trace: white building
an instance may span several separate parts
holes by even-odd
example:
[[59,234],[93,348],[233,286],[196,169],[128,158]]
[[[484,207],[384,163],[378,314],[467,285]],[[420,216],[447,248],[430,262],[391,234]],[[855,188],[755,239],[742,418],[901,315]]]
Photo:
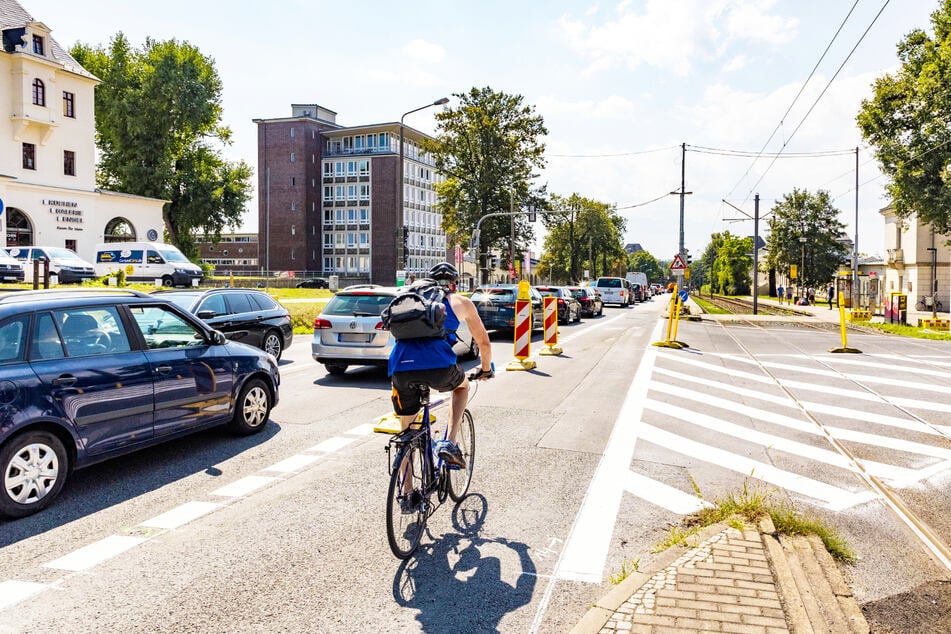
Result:
[[915,215],[900,221],[891,206],[880,210],[885,222],[884,244],[887,254],[883,294],[887,298],[891,292],[901,292],[908,296],[908,308],[913,309],[919,303],[927,310],[931,310],[931,293],[934,286],[941,311],[947,312],[951,303],[951,247],[948,246],[951,236],[935,233],[930,225],[920,223]]
[[93,259],[96,243],[123,240],[162,240],[163,230],[162,207],[165,201],[100,190],[95,187],[94,91],[100,81],[82,67],[51,36],[51,28],[35,19],[15,0],[0,0],[0,179],[0,223],[6,235],[5,246],[57,246],[72,249],[85,259]]

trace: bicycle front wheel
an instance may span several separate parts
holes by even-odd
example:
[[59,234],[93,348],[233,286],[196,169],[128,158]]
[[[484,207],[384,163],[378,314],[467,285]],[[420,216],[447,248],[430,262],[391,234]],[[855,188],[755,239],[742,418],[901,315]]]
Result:
[[388,489],[386,510],[387,518],[387,536],[391,550],[396,557],[402,559],[408,559],[418,546],[424,531],[427,517],[424,501],[421,495],[424,469],[422,449],[414,443],[402,446],[395,459]]
[[449,494],[452,500],[458,503],[466,494],[470,485],[475,461],[475,436],[473,418],[470,412],[467,408],[463,413],[461,423],[456,435],[456,442],[462,452],[466,465],[465,469],[449,470]]

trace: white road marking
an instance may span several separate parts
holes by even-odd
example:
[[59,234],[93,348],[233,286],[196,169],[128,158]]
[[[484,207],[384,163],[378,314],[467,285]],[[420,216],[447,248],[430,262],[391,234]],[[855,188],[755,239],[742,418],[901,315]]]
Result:
[[142,537],[113,535],[76,550],[62,557],[43,565],[44,567],[77,572],[87,570],[132,548],[146,541],[148,538]]
[[215,495],[229,497],[242,497],[279,479],[275,477],[251,475],[240,479],[211,492],[211,495]]
[[685,493],[675,488],[660,482],[633,472],[628,472],[625,478],[624,487],[626,491],[637,497],[650,503],[675,513],[682,515],[693,513],[707,507],[713,507],[710,503],[696,496]]
[[12,606],[36,595],[50,587],[46,584],[13,580],[0,582],[0,611]]
[[828,508],[837,509],[853,505],[856,496],[868,495],[870,500],[876,496],[871,491],[856,493],[778,468],[766,463],[750,459],[744,456],[709,446],[647,424],[640,424],[638,436],[640,440],[647,441],[671,451],[713,464],[726,469],[749,476],[820,501]]
[[[845,456],[838,452],[813,446],[755,430],[745,426],[673,405],[647,398],[644,408],[663,414],[677,418],[690,424],[774,450],[795,455],[803,458],[849,471],[858,474],[857,467]],[[890,480],[905,480],[913,475],[913,470],[872,461],[860,460],[861,465],[872,475]]]
[[220,503],[192,501],[183,504],[177,507],[141,523],[140,526],[167,529],[172,529],[177,528],[224,506]]
[[359,425],[343,433],[350,435],[354,435],[358,436],[367,435],[374,433],[374,429],[375,425],[371,423],[367,423],[365,424]]
[[264,468],[265,471],[273,471],[285,473],[291,473],[299,470],[309,465],[318,460],[321,456],[307,455],[294,455],[273,465]]
[[332,453],[358,440],[357,438],[338,437],[340,436],[327,439],[310,448],[306,451]]

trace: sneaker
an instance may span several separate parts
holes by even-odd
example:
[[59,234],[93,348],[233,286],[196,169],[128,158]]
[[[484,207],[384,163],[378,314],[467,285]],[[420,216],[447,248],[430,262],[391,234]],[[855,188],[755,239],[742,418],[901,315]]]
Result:
[[420,493],[414,489],[410,494],[400,498],[400,509],[402,514],[407,515],[416,514],[419,510],[421,499]]
[[466,462],[460,449],[455,443],[449,440],[440,440],[436,445],[437,454],[447,465],[450,470],[458,470],[466,468]]

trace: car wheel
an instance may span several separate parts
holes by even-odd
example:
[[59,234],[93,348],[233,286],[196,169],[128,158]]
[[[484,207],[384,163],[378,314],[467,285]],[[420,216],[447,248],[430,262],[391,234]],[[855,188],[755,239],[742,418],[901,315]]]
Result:
[[602,316],[603,314],[603,303],[599,308],[597,315],[598,316]]
[[248,380],[242,389],[236,404],[234,415],[229,427],[233,432],[240,435],[248,435],[263,431],[273,404],[272,395],[264,381],[255,378]]
[[172,277],[167,275],[162,278],[162,285],[165,287],[170,287],[174,286]]
[[331,375],[343,375],[346,371],[348,366],[344,364],[331,364],[329,363],[325,365],[327,372]]
[[272,330],[267,332],[262,344],[262,349],[273,356],[278,360],[281,358],[283,350],[283,342],[281,336],[277,331]]
[[0,515],[17,518],[35,513],[47,507],[58,495],[63,487],[69,471],[69,459],[63,444],[54,434],[44,431],[30,431],[12,438],[0,450],[0,466],[3,470],[0,476]]

